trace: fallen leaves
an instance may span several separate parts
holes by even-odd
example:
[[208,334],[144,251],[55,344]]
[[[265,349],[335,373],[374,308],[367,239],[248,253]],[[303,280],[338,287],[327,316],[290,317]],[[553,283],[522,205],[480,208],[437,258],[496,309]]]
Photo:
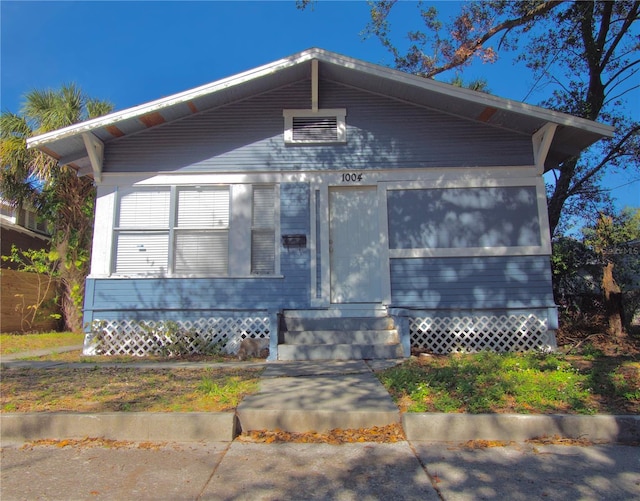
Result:
[[478,439],[476,440],[469,440],[461,446],[466,449],[470,449],[474,450],[497,447],[504,447],[516,444],[512,441],[492,440],[486,440]]
[[596,442],[589,440],[585,438],[572,438],[562,437],[558,435],[554,435],[552,436],[544,436],[538,437],[531,439],[525,440],[526,443],[537,445],[556,445],[579,446],[592,446],[598,443],[606,443],[604,442]]
[[137,442],[116,440],[99,437],[87,437],[80,439],[43,439],[31,441],[24,444],[21,448],[23,449],[30,450],[36,447],[52,447],[63,448],[67,447],[80,448],[102,448],[115,449],[132,448],[150,450],[158,450],[166,446],[167,442]]
[[406,440],[403,430],[399,423],[383,426],[375,426],[370,428],[348,429],[332,429],[328,433],[306,432],[290,432],[279,430],[272,431],[264,430],[252,430],[244,433],[238,437],[238,441],[257,443],[278,443],[282,442],[297,443],[323,443],[335,445],[346,443],[364,443],[368,442],[385,443],[394,443]]

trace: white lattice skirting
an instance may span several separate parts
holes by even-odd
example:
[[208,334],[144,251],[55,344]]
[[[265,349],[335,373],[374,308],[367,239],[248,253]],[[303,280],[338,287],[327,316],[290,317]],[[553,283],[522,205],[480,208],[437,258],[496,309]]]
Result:
[[269,316],[259,316],[202,318],[194,321],[148,321],[126,320],[97,320],[93,322],[91,331],[86,335],[84,353],[88,355],[131,355],[136,356],[165,355],[209,354],[221,351],[229,353],[237,353],[242,340],[246,338],[269,338],[270,330]]
[[531,314],[487,315],[472,314],[455,316],[409,317],[409,328],[412,348],[423,349],[440,354],[456,352],[475,352],[486,350],[501,352],[514,351],[545,350],[554,345],[553,333],[549,332],[547,319]]

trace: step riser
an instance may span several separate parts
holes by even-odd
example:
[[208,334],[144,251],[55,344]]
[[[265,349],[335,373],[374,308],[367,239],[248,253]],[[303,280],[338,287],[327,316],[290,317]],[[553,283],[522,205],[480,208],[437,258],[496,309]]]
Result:
[[284,317],[284,326],[286,331],[354,331],[377,330],[383,330],[394,329],[395,327],[392,319],[387,317],[379,318],[308,318]]
[[280,345],[278,348],[278,360],[343,360],[366,359],[378,359],[401,358],[403,357],[402,349],[400,345],[373,345],[339,344],[332,345],[324,344],[318,345]]
[[311,344],[394,344],[399,343],[399,337],[396,330],[369,330],[365,331],[318,331],[284,332],[284,340],[285,344],[294,344],[298,345]]

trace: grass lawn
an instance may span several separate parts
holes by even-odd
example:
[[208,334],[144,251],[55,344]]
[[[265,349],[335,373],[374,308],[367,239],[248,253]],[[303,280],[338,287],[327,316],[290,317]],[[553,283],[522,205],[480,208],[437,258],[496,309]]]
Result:
[[58,332],[49,332],[51,333],[33,334],[0,334],[0,355],[6,355],[28,351],[49,348],[82,344],[84,340],[84,333]]
[[2,392],[0,396],[0,409],[4,412],[51,412],[55,411],[84,412],[140,411],[163,412],[233,411],[245,394],[256,393],[261,369],[244,368],[232,369],[227,368],[183,369],[145,369],[121,367],[94,367],[78,369],[65,368],[53,369],[11,369],[2,371]]
[[640,412],[640,358],[636,356],[620,356],[614,357],[586,355],[539,354],[535,353],[520,354],[514,353],[500,354],[486,352],[477,354],[420,357],[412,359],[399,366],[379,373],[379,377],[403,412],[436,412],[505,413],[636,414]]
[[[489,353],[414,357],[398,366],[377,374],[403,412],[533,413],[610,414],[640,414],[640,349],[629,349],[606,352],[585,343],[575,354],[553,353],[503,354]],[[176,412],[233,410],[244,396],[256,391],[260,369],[243,368],[171,369],[143,369],[127,367],[127,362],[177,360],[158,357],[85,357],[79,351],[45,356],[39,359],[87,363],[87,368],[25,369],[2,369],[2,391],[0,397],[0,412],[74,411],[81,412],[132,411],[157,411]],[[82,335],[67,333],[1,335],[2,354],[82,343]],[[187,359],[220,362],[237,359],[221,355],[214,357],[191,357]],[[121,362],[121,367],[99,367],[95,362]]]

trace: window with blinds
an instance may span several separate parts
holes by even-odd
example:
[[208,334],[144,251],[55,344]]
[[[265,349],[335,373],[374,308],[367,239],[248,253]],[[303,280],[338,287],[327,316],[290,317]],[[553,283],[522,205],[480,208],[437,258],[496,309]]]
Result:
[[168,271],[170,204],[170,189],[141,190],[121,193],[116,221],[115,236],[115,256],[114,273],[123,275],[136,274],[165,275]]
[[228,270],[229,209],[230,205],[229,187],[198,188],[194,187],[177,188],[177,213],[175,231],[174,273],[179,274],[212,275],[226,275]]
[[252,210],[251,245],[251,273],[258,275],[267,275],[275,273],[275,191],[274,186],[254,186],[252,196]]
[[[230,272],[229,255],[230,234],[235,231],[235,238],[251,239],[250,264],[248,251],[242,268],[244,274],[249,272],[253,275],[273,275],[276,271],[276,231],[277,227],[276,196],[276,187],[272,185],[256,185],[251,188],[251,208],[247,207],[248,199],[236,204],[236,219],[231,212],[233,191],[230,186],[197,186],[150,188],[121,191],[118,198],[114,237],[113,273],[117,275],[168,276],[228,276]],[[251,209],[251,219],[237,216],[246,213]]]

